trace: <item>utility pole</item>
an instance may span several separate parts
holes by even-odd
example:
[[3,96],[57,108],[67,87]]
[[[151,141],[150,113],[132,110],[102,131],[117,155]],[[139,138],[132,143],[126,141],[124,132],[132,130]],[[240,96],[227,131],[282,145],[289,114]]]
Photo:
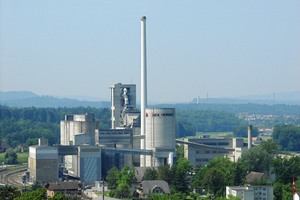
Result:
[[104,200],[105,196],[104,198],[104,178],[102,178],[102,189],[103,195],[102,193],[103,200]]

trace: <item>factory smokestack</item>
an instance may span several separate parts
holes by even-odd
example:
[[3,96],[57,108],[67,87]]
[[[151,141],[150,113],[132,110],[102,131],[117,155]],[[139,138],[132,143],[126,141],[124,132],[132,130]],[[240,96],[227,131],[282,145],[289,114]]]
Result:
[[252,147],[252,125],[248,125],[248,149],[251,149]]
[[[147,106],[147,68],[146,49],[146,18],[144,15],[141,19],[141,134],[142,136],[145,135],[145,109]],[[141,166],[145,166],[145,156],[143,155],[141,155],[141,159],[140,164]],[[145,139],[142,139],[141,142],[141,149],[145,149]]]

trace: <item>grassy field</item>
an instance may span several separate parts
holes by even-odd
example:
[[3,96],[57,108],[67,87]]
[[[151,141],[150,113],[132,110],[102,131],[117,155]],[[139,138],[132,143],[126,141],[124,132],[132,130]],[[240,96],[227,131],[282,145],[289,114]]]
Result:
[[[28,159],[28,152],[26,153],[17,153],[17,157],[18,155],[17,159],[18,163],[27,163]],[[5,153],[0,153],[0,163],[1,165],[3,161],[4,163],[4,159]]]

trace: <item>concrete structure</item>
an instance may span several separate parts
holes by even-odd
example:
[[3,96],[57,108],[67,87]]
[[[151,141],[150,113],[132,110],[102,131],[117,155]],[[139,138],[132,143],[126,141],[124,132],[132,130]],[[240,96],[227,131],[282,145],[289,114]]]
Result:
[[79,146],[78,149],[78,158],[79,162],[78,163],[78,167],[77,171],[78,171],[77,177],[80,177],[81,181],[82,181],[86,184],[92,184],[97,180],[102,180],[102,174],[101,148],[100,148],[96,146]]
[[58,152],[57,148],[48,146],[41,146],[37,145],[35,146],[30,146],[29,149],[28,165],[30,177],[29,179],[32,181],[38,181],[42,183],[48,182],[51,181],[58,181],[58,168],[59,164],[58,157]]
[[228,199],[230,195],[235,196],[233,197],[238,197],[242,200],[273,200],[274,198],[273,191],[273,187],[271,186],[230,186],[226,186],[226,198]]
[[[65,115],[65,119],[64,120],[60,122],[60,144],[63,145],[95,145],[95,136],[96,130],[99,126],[99,122],[95,120],[94,114],[90,113],[88,113],[84,115]],[[68,155],[64,157],[64,164],[63,164],[70,174],[77,176],[79,172],[77,171],[78,167],[77,166],[78,164],[77,155]]]
[[251,149],[252,147],[252,125],[248,125],[248,149]]
[[88,138],[89,136],[89,141],[85,141],[84,144],[88,144],[93,145],[95,144],[95,131],[99,126],[99,122],[95,121],[95,119],[94,114],[90,113],[88,113],[84,115],[65,115],[65,119],[64,120],[60,122],[60,144],[63,145],[72,145],[79,144],[79,142],[75,140],[75,136],[81,134],[85,134]]
[[[133,137],[132,132],[133,130],[129,128],[126,129],[124,128],[120,129],[103,129],[99,130],[99,140],[95,143],[98,145],[102,147],[106,147],[126,149],[132,149],[133,147]],[[133,164],[133,155],[131,154],[118,154],[118,164],[117,168],[127,165],[132,166]],[[111,153],[111,154],[107,153],[106,155],[108,160],[115,160],[115,153]],[[114,167],[109,165],[108,165],[105,167]]]
[[[127,84],[117,83],[119,84],[114,84],[110,87],[111,91],[111,118],[112,124],[110,129],[99,130],[99,137],[96,135],[96,144],[102,146],[109,147],[113,146],[117,148],[126,148],[141,149],[141,137],[139,137],[141,133],[140,130],[140,112],[136,108],[136,84]],[[140,166],[140,155],[125,155],[124,161],[129,165]],[[129,133],[131,135],[119,133]]]
[[169,158],[169,154],[175,155],[175,131],[176,127],[175,112],[175,108],[147,108],[145,113],[146,119],[146,142],[145,149],[149,150],[153,150],[155,155],[154,157],[146,156],[146,167],[159,166],[163,166],[167,164]]
[[[146,18],[144,15],[141,19],[141,134],[142,136],[145,135],[146,128],[145,125],[145,110],[147,106],[147,60],[146,41]],[[141,160],[140,162],[141,166],[145,166],[146,165],[146,161],[144,156],[141,156]],[[141,149],[145,149],[145,141],[142,137],[141,142]]]
[[183,140],[185,141],[175,140],[179,143],[184,144],[184,157],[188,159],[193,165],[193,166],[198,167],[202,165],[206,165],[209,161],[219,156],[226,157],[230,158],[231,161],[237,161],[240,156],[241,156],[242,152],[248,148],[244,145],[243,138],[221,138],[215,139],[207,137],[205,138],[188,138]]
[[[125,84],[117,83],[119,84],[114,84],[110,87],[111,93],[111,128],[114,129],[118,127],[124,127],[130,123],[129,121],[130,117],[125,115],[127,113],[135,111],[136,111],[136,85],[134,84]],[[132,122],[135,117],[136,119],[136,115],[132,116],[133,114],[129,116],[131,116],[131,118]],[[139,112],[138,115],[139,117]]]

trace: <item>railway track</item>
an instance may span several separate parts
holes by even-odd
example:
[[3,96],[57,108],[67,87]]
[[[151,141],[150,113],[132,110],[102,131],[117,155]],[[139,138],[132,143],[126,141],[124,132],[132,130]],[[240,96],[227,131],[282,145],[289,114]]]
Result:
[[0,183],[13,186],[15,187],[19,187],[23,186],[22,179],[22,174],[28,169],[26,168],[21,168],[23,169],[7,170],[1,171],[0,174],[1,180],[0,178]]

